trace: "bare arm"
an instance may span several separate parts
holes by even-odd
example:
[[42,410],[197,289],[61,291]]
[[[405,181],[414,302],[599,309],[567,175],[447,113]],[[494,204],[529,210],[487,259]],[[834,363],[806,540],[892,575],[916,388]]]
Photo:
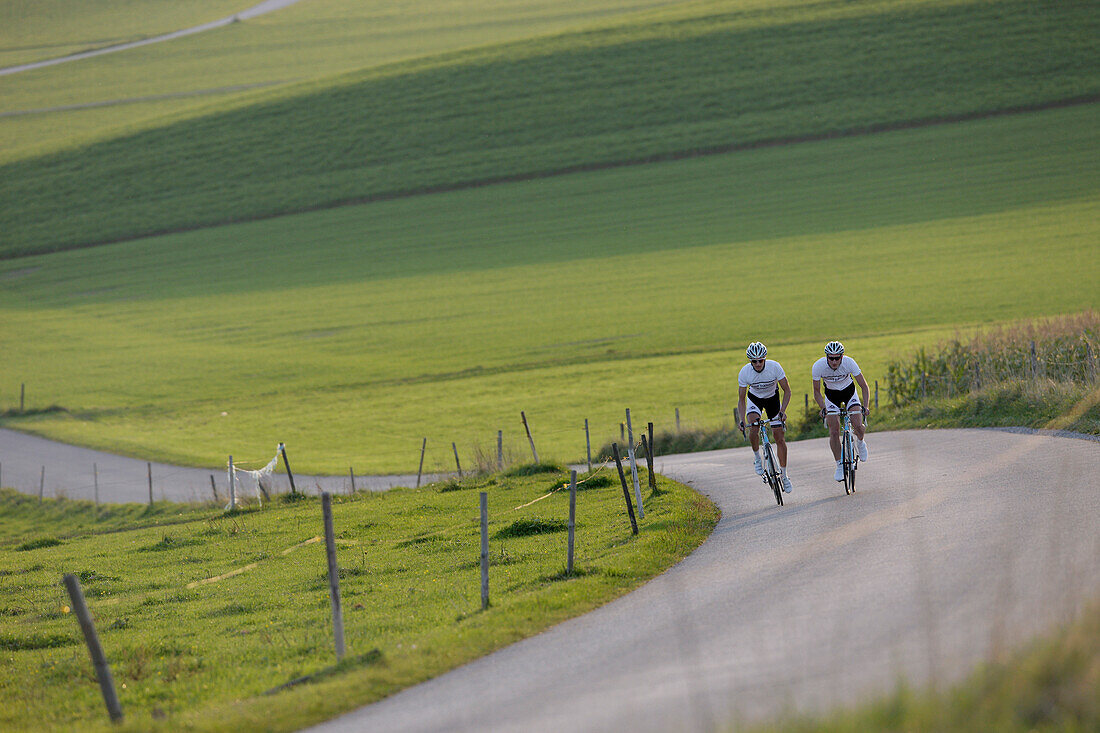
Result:
[[825,410],[825,403],[821,391],[821,380],[813,380],[813,386],[814,398],[816,402],[821,410]]
[[859,386],[861,391],[862,402],[864,407],[864,412],[865,414],[869,412],[869,388],[866,380],[862,373],[854,376],[854,379]]
[[791,388],[790,390],[788,379],[785,377],[778,382],[783,394],[781,404],[780,412],[784,420],[786,419],[786,411],[791,399]]
[[746,399],[747,387],[739,387],[737,413],[739,425],[743,426],[744,425],[746,410]]

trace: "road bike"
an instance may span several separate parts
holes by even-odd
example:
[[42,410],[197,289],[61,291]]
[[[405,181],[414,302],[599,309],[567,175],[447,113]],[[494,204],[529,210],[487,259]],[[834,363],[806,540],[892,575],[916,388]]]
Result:
[[859,455],[855,447],[855,439],[851,427],[850,417],[846,401],[839,404],[841,415],[841,443],[843,478],[846,495],[852,495],[855,491],[856,473],[859,463]]
[[[768,436],[768,427],[773,421],[762,421],[758,419],[747,427],[759,427],[763,452],[763,460],[764,474],[761,478],[772,490],[778,505],[783,506],[782,478],[775,455],[773,446]],[[745,431],[746,426],[741,425],[742,435],[747,437]],[[778,421],[778,427],[784,427],[783,421]]]

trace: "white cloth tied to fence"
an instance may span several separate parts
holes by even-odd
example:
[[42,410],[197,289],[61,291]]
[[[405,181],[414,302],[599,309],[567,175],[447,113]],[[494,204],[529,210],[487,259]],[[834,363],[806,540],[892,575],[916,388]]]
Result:
[[251,479],[252,488],[257,500],[262,504],[262,491],[260,481],[273,473],[277,465],[278,457],[279,459],[281,446],[277,446],[275,456],[263,467],[257,470],[249,470],[240,468],[228,463],[227,468],[232,465],[232,479],[237,487],[243,487],[243,483],[239,475],[242,474]]

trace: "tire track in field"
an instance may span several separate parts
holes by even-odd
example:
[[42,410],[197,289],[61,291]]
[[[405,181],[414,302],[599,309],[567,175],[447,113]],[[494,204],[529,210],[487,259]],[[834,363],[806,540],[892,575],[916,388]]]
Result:
[[0,68],[0,76],[9,75],[130,49],[184,37],[226,26],[296,4],[299,0],[266,0],[257,5],[228,17],[169,33],[134,41],[99,48],[55,58],[8,67]]

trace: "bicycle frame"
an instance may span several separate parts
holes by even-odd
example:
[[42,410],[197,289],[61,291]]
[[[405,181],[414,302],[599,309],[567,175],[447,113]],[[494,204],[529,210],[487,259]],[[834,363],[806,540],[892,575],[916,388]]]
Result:
[[855,492],[855,473],[858,468],[859,458],[858,453],[854,449],[854,437],[852,431],[849,411],[846,402],[840,405],[841,415],[841,449],[845,491],[849,495]]
[[[759,427],[761,437],[761,446],[764,451],[764,466],[765,472],[762,479],[772,490],[778,505],[783,507],[782,487],[779,467],[774,452],[768,429],[773,421],[758,419],[746,427]],[[784,422],[779,422],[780,427],[784,426]]]

